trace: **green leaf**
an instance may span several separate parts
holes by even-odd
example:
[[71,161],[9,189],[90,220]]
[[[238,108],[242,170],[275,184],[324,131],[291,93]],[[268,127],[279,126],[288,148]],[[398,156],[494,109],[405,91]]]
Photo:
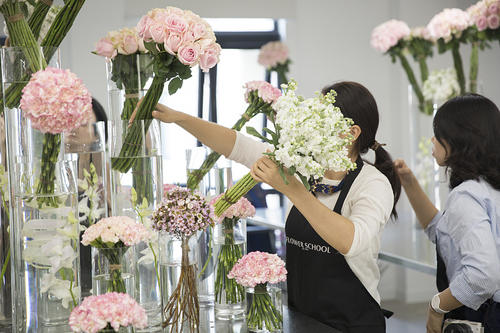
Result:
[[271,144],[272,144],[272,141],[267,138],[263,136],[252,127],[247,127],[246,129],[247,133],[256,137],[262,140]]
[[307,190],[310,190],[310,185],[306,177],[302,175],[299,173],[297,173],[297,174],[305,187],[306,187]]
[[286,184],[288,185],[289,183],[286,176],[282,165],[279,165],[278,169],[280,174],[282,178],[285,183]]
[[169,94],[172,95],[179,89],[181,88],[183,82],[181,78],[176,77],[170,81],[168,87]]
[[275,147],[278,146],[278,139],[279,139],[276,133],[271,130],[267,128],[262,129],[267,133],[271,135],[273,144]]
[[296,167],[295,166],[291,166],[288,170],[288,173],[291,175],[295,174],[296,170]]

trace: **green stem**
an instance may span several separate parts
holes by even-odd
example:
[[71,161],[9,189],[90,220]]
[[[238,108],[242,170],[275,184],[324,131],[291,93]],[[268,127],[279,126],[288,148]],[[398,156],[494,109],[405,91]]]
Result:
[[425,100],[421,90],[416,79],[413,71],[410,65],[405,56],[402,52],[398,52],[397,55],[400,60],[401,64],[407,75],[407,77],[413,89],[418,100],[419,109],[422,111],[424,106]]
[[472,42],[471,46],[470,65],[469,79],[470,87],[469,89],[471,93],[475,93],[477,92],[477,88],[478,66],[478,62],[479,46],[479,42]]
[[4,263],[2,267],[2,269],[0,277],[0,289],[2,288],[3,284],[3,279],[4,277],[10,261],[10,250],[9,248],[7,255],[7,256]]
[[225,212],[232,204],[229,202],[236,202],[253,188],[258,182],[255,181],[249,173],[241,179],[222,196],[216,201],[215,206],[215,212],[217,216],[221,216],[223,212]]
[[30,27],[35,38],[36,39],[38,39],[40,32],[42,26],[48,12],[49,12],[51,5],[48,5],[45,1],[41,1],[39,0],[36,4],[33,12],[29,18],[28,23],[29,27]]
[[207,259],[201,271],[199,272],[198,277],[199,278],[200,278],[208,266],[209,263],[211,259],[212,253],[212,241],[211,241],[213,237],[212,235],[212,231],[213,230],[209,229],[209,238],[208,242],[209,246],[209,251],[207,257]]
[[59,203],[58,199],[53,195],[55,190],[55,166],[57,162],[60,150],[61,140],[61,134],[55,134],[45,133],[43,141],[43,149],[42,153],[40,177],[36,193],[40,195],[36,200],[41,208],[44,204],[50,207],[58,207]]
[[[421,75],[421,83],[424,84],[428,78],[429,74],[428,66],[427,65],[426,58],[424,55],[420,55],[418,59],[419,66]],[[422,111],[426,114],[428,115],[432,115],[433,111],[433,105],[432,101],[425,101],[423,107]]]
[[254,287],[254,292],[250,306],[250,311],[248,312],[247,319],[248,327],[252,329],[263,329],[264,327],[271,332],[282,328],[283,317],[273,303],[269,294],[267,291],[266,284],[259,284]]
[[460,87],[460,93],[462,96],[465,92],[465,78],[462,59],[459,50],[459,41],[454,41],[451,49],[452,51],[453,61],[454,65],[457,75],[458,82]]

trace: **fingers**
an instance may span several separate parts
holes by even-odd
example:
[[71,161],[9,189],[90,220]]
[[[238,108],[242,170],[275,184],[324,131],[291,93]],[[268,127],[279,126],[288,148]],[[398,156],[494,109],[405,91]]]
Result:
[[266,156],[262,157],[257,161],[259,162],[264,166],[268,168],[272,168],[276,164],[272,161]]
[[154,118],[167,123],[174,122],[172,112],[176,112],[176,111],[162,104],[158,103],[155,107],[155,110],[151,113]]

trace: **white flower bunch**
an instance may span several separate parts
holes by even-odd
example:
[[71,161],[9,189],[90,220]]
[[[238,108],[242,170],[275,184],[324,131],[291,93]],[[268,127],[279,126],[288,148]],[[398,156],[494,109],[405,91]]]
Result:
[[422,91],[425,99],[439,104],[459,94],[460,89],[455,69],[451,68],[440,70],[436,70],[432,71],[427,80],[424,82]]
[[295,94],[296,84],[293,80],[287,85],[282,85],[286,92],[278,100],[273,107],[277,113],[275,123],[278,136],[278,141],[274,154],[277,161],[281,163],[293,173],[297,172],[303,181],[312,178],[317,179],[322,178],[326,170],[341,171],[354,169],[355,165],[348,156],[348,147],[352,142],[350,131],[353,121],[349,118],[344,117],[339,108],[334,106],[336,93],[332,91],[324,96],[318,93],[312,98],[305,99]]

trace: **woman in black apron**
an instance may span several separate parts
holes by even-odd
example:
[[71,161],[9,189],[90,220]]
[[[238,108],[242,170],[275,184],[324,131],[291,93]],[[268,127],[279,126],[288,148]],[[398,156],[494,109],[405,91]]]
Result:
[[451,99],[438,109],[434,119],[433,156],[438,164],[449,168],[451,190],[443,212],[439,212],[425,195],[414,176],[403,161],[396,161],[397,169],[407,194],[421,224],[432,241],[436,243],[437,255],[437,288],[439,292],[431,300],[428,313],[427,331],[431,333],[440,333],[444,318],[466,320],[483,323],[485,333],[500,333],[500,172],[498,168],[500,161],[500,136],[498,130],[500,126],[500,111],[494,103],[485,97],[475,94],[470,94]]
[[[379,121],[377,105],[371,93],[363,86],[354,82],[341,82],[323,89],[324,94],[333,89],[337,94],[335,105],[339,107],[343,114],[354,121],[351,131],[356,139],[350,150],[350,156],[357,164],[357,169],[349,173],[326,173],[324,177],[341,182],[336,186],[313,185],[316,190],[339,196],[330,209],[318,198],[308,192],[300,181],[291,176],[289,185],[285,185],[277,170],[276,165],[266,158],[262,158],[264,152],[271,147],[264,143],[253,140],[225,127],[190,116],[159,104],[152,116],[164,122],[176,123],[215,151],[251,168],[252,174],[257,180],[266,182],[290,198],[295,205],[290,212],[286,224],[287,248],[287,270],[288,300],[291,307],[343,332],[352,333],[370,332],[374,333],[385,332],[385,320],[378,302],[373,296],[379,297],[376,289],[379,276],[377,260],[380,231],[391,215],[400,193],[400,184],[389,154],[375,139]],[[358,245],[361,255],[356,256],[358,273],[369,263],[371,270],[369,276],[363,275],[363,283],[343,254],[348,253],[354,240],[355,224],[347,217],[342,216],[342,211],[357,205],[352,195],[362,196],[364,183],[371,185],[370,190],[377,192],[379,185],[383,187],[383,203],[377,195],[364,202],[365,215],[372,216],[374,211],[379,210],[376,221],[369,220],[371,231],[358,230],[358,234],[368,234],[366,239],[372,247],[369,251]],[[363,162],[359,155],[365,153],[371,148],[377,157],[373,166]],[[328,217],[313,216],[320,211]],[[299,191],[303,198],[294,201]],[[332,223],[323,229],[325,220]]]

